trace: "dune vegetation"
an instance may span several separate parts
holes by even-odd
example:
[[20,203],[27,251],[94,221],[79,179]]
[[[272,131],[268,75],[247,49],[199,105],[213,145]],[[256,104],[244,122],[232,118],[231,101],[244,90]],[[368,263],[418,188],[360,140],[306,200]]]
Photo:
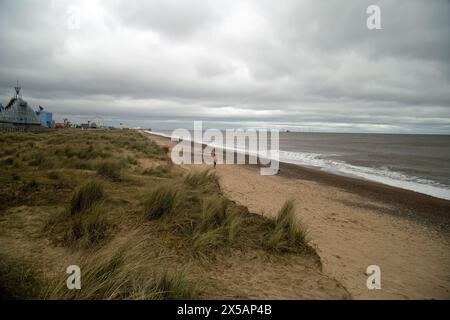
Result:
[[[273,220],[254,214],[226,198],[220,191],[218,177],[210,170],[189,170],[172,164],[168,156],[168,148],[161,146],[139,132],[130,130],[92,131],[69,130],[38,133],[0,133],[0,298],[16,299],[178,299],[258,297],[258,289],[237,292],[220,279],[220,269],[226,261],[246,261],[252,257],[252,263],[268,269],[275,265],[283,265],[296,261],[320,273],[320,262],[314,251],[308,244],[307,229],[294,217],[294,204],[289,202],[281,209],[278,219]],[[70,265],[79,265],[82,271],[82,290],[68,290],[66,286],[66,268]]]

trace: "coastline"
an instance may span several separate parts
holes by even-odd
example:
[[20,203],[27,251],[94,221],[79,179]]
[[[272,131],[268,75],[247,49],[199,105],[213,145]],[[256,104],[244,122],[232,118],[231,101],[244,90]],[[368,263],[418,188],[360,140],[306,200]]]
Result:
[[[227,197],[248,208],[252,212],[274,217],[284,201],[294,199],[297,205],[297,216],[309,226],[312,243],[321,258],[324,272],[341,282],[355,299],[450,299],[450,255],[447,250],[450,243],[449,223],[450,201],[436,198],[411,191],[384,185],[379,183],[341,176],[319,170],[284,163],[280,163],[281,174],[274,176],[260,176],[258,165],[218,165],[216,172],[219,176],[222,190]],[[379,265],[382,271],[382,290],[368,290],[366,286],[367,276],[365,272],[368,265]],[[162,137],[152,136],[152,138],[170,147],[174,143]],[[185,166],[188,170],[207,165]]]
[[324,171],[303,166],[284,163],[280,163],[280,176],[288,178],[314,181],[332,187],[340,188],[352,193],[377,201],[381,201],[389,204],[395,206],[395,210],[390,210],[385,212],[417,220],[419,220],[424,223],[430,223],[443,231],[450,232],[450,201],[409,190],[391,186],[372,181],[339,175]]
[[[430,223],[440,228],[444,231],[450,232],[450,200],[440,198],[403,188],[392,186],[378,182],[357,177],[348,176],[335,173],[317,168],[284,162],[280,162],[280,171],[278,175],[286,178],[299,179],[313,181],[332,187],[342,188],[348,192],[354,193],[374,200],[386,202],[396,207],[395,213],[391,209],[390,213],[403,216],[408,218],[417,219],[424,223]],[[163,141],[170,141],[167,146],[173,145],[169,136],[157,132],[145,131],[143,132]],[[254,170],[259,170],[260,166],[246,164],[245,167],[254,168]],[[203,143],[203,148],[207,145]]]
[[[352,185],[357,181],[362,181],[362,185],[368,185],[363,182],[369,182],[374,186],[378,186],[375,190],[371,188],[373,195],[377,195],[381,191],[382,195],[387,195],[391,194],[393,190],[401,190],[408,191],[400,196],[403,198],[410,198],[415,202],[414,207],[418,206],[418,202],[414,200],[419,195],[420,199],[419,204],[425,203],[429,204],[431,198],[442,200],[440,204],[434,203],[431,205],[442,207],[444,211],[450,212],[450,207],[445,205],[446,202],[450,204],[450,198],[446,195],[436,191],[425,190],[417,189],[417,186],[410,186],[399,184],[401,181],[388,182],[374,178],[370,178],[353,173],[331,170],[329,168],[293,162],[287,160],[279,159],[280,167],[282,166],[295,176],[299,175],[296,169],[301,169],[302,173],[301,176],[312,176],[305,171],[313,172],[313,180],[319,180],[333,185],[340,184],[347,188]],[[154,136],[171,140],[172,136],[165,133],[143,130],[143,132]],[[209,144],[202,142],[197,142],[191,138],[191,144],[201,144],[204,148]],[[245,154],[248,160],[249,153],[241,151],[235,151],[234,154]],[[387,187],[388,191],[377,188],[380,186]],[[348,178],[338,182],[336,181],[339,177]],[[217,149],[228,150],[227,148],[216,146]],[[400,201],[403,203],[409,204],[410,201]],[[177,139],[184,140],[179,135]],[[287,152],[280,149],[280,153]],[[328,174],[328,178],[323,177]],[[443,216],[447,216],[446,212]],[[359,189],[354,190],[359,192]],[[362,189],[366,191],[367,188]]]

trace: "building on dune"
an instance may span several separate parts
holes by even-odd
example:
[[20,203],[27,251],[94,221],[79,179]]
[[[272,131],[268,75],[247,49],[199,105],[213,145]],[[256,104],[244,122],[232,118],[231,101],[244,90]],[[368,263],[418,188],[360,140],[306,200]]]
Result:
[[55,125],[55,121],[53,120],[53,116],[51,112],[46,112],[42,106],[39,106],[39,110],[36,111],[36,113],[40,120],[42,126],[48,128],[53,128]]
[[44,127],[48,128],[53,126],[52,114],[46,111],[41,107],[35,112],[22,97],[20,93],[21,88],[17,83],[14,96],[5,107],[1,106],[0,109],[0,129],[21,129],[25,130],[30,129],[38,129]]

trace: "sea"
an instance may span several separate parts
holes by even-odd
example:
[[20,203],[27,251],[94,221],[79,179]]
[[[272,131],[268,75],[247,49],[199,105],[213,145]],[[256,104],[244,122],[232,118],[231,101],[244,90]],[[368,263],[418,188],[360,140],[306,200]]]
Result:
[[[440,198],[450,200],[450,135],[379,134],[357,133],[316,133],[294,132],[280,132],[279,136],[280,162],[288,163],[310,167],[340,175],[344,175],[366,180],[374,181],[396,187],[410,190]],[[168,131],[161,131],[159,135],[168,136],[172,134]],[[208,140],[203,142],[208,144]]]

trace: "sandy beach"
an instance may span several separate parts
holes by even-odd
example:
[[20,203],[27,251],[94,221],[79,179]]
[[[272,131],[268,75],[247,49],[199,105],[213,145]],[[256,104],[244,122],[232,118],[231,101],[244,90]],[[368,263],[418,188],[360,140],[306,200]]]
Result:
[[[249,211],[273,218],[285,200],[295,199],[297,217],[309,226],[311,242],[321,259],[324,273],[340,282],[350,293],[354,299],[450,299],[450,235],[449,228],[450,202],[416,193],[371,182],[333,175],[325,172],[293,165],[281,164],[281,174],[274,176],[261,176],[257,166],[241,165],[219,165],[216,170],[220,178],[220,185],[225,195],[241,205],[248,207]],[[382,290],[367,290],[365,269],[370,265],[378,265],[381,269]],[[164,138],[148,136],[162,144],[171,146],[172,142]],[[186,171],[199,166],[185,165]]]
[[312,313],[355,314],[353,304],[400,306],[403,314],[421,309],[429,314],[450,299],[450,51],[449,22],[450,0],[432,1],[411,0],[395,1],[234,0],[223,2],[198,0],[194,3],[180,0],[23,1],[0,0],[0,60],[0,301],[14,301],[10,309],[19,310],[16,301],[145,301],[146,313],[163,313],[165,318],[279,318],[287,314],[302,317],[309,307]]

